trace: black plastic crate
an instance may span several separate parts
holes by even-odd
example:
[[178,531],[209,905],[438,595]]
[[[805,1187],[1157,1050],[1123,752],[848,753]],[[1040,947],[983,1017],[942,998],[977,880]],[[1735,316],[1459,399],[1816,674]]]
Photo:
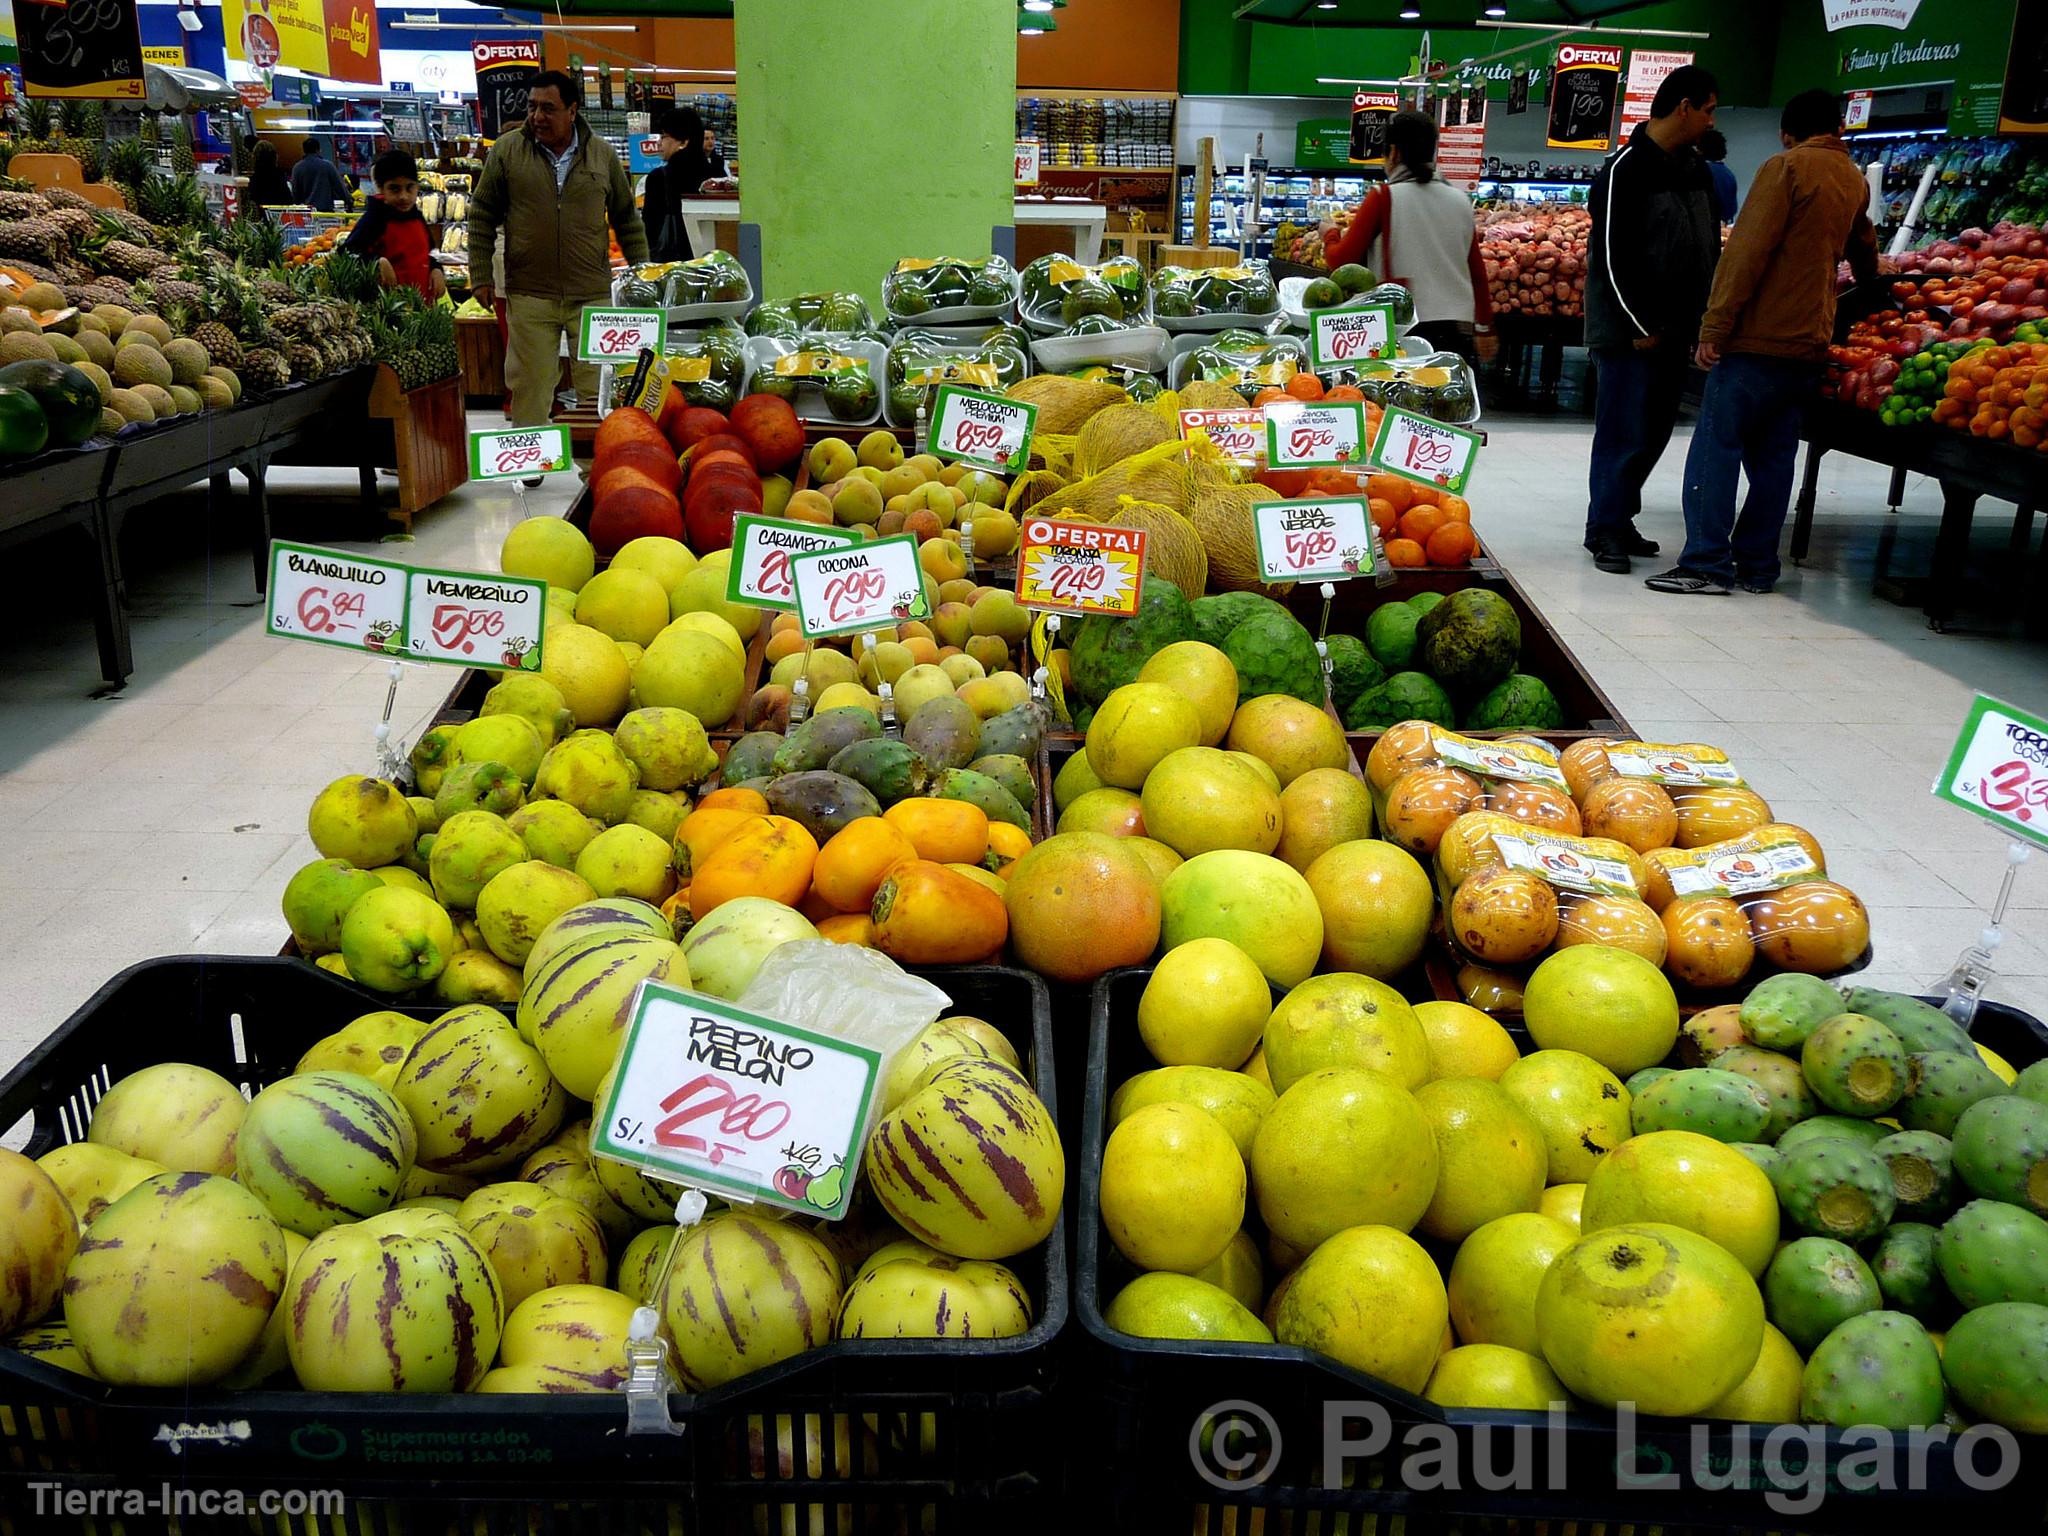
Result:
[[[519,1532],[985,1531],[1034,1518],[1056,1459],[1047,1409],[1054,1377],[1051,1344],[1067,1319],[1068,1265],[1064,1223],[1038,1248],[1010,1262],[1038,1306],[1034,1325],[1018,1338],[960,1343],[841,1340],[706,1393],[670,1397],[682,1437],[627,1437],[623,1401],[615,1396],[491,1396],[139,1390],[108,1387],[0,1349],[0,1532],[108,1531],[114,1526],[36,1512],[34,1483],[58,1477],[65,1488],[337,1489],[348,1496],[346,1518],[181,1523],[180,1531]],[[116,976],[0,1083],[0,1129],[26,1130],[30,1157],[82,1137],[98,1098],[126,1073],[168,1059],[208,1066],[251,1092],[286,1075],[307,1046],[367,1010],[361,990],[297,959],[193,957],[146,961]],[[960,1011],[985,1018],[1013,1041],[1041,1097],[1056,1114],[1049,995],[1036,976],[995,966],[925,970]],[[154,1516],[126,1530],[171,1529]]]
[[[2048,1505],[2048,1460],[2030,1439],[2006,1436],[2017,1457],[2015,1473],[1999,1488],[1974,1488],[1957,1473],[1953,1439],[1903,1434],[1867,1474],[1889,1480],[1856,1489],[1858,1446],[1840,1430],[1642,1417],[1627,1426],[1601,1410],[1563,1415],[1446,1409],[1299,1346],[1147,1340],[1110,1329],[1102,1313],[1131,1270],[1110,1242],[1097,1213],[1107,1108],[1115,1086],[1152,1063],[1134,1027],[1136,1008],[1151,968],[1116,970],[1096,983],[1080,1138],[1075,1303],[1085,1345],[1075,1370],[1091,1380],[1097,1453],[1077,1473],[1078,1491],[1116,1530],[1241,1536],[1498,1535],[1652,1524],[1667,1536],[1696,1532],[1922,1532],[1949,1507],[2001,1532],[2041,1528]],[[1973,1035],[2019,1067],[2048,1055],[2048,1029],[2024,1012],[1982,1003]],[[1983,1442],[1971,1453],[1986,1478],[2001,1463],[1998,1447]],[[1355,1448],[1333,1461],[1324,1455],[1330,1428]],[[1817,1507],[1804,1507],[1810,1480],[1825,1474],[1829,1485]],[[1264,1468],[1232,1478],[1218,1457]]]

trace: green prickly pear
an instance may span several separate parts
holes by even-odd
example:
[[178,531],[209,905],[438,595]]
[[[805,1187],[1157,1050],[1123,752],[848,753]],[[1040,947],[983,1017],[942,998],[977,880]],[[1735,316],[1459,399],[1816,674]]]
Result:
[[1886,1026],[1858,1014],[1839,1014],[1825,1022],[1809,1036],[1801,1052],[1801,1069],[1816,1097],[1831,1110],[1843,1115],[1867,1117],[1883,1114],[1904,1094],[1907,1080],[1907,1056],[1897,1037]]
[[1968,1056],[1946,1053],[1916,1053],[1908,1058],[1907,1092],[1895,1108],[1896,1117],[1906,1129],[1931,1131],[1952,1138],[1959,1117],[1972,1106],[1987,1099],[2008,1095],[2011,1090],[1974,1054]]
[[1902,1131],[1877,1142],[1871,1150],[1888,1165],[1897,1199],[1894,1218],[1912,1221],[1939,1221],[1954,1205],[1950,1142],[1938,1134],[1922,1131]]
[[1910,995],[1859,986],[1848,993],[1846,1011],[1871,1017],[1891,1028],[1909,1053],[1932,1052],[1976,1055],[1968,1033],[1938,1008]]
[[1806,1364],[1802,1382],[1801,1419],[1844,1429],[1871,1424],[1897,1432],[1940,1422],[1944,1403],[1941,1357],[1920,1322],[1903,1312],[1869,1311],[1844,1323],[1819,1344]]
[[1954,1134],[1953,1158],[1956,1175],[1973,1194],[2025,1207],[2038,1215],[2048,1214],[2048,1106],[2016,1095],[2004,1095],[1975,1104],[1958,1118]]
[[1842,1139],[1804,1141],[1792,1149],[1778,1148],[1784,1155],[1770,1174],[1783,1209],[1794,1225],[1807,1233],[1853,1243],[1877,1235],[1889,1224],[1897,1204],[1888,1167],[1868,1148]]
[[1745,1077],[1708,1068],[1693,1068],[1656,1080],[1631,1100],[1632,1127],[1637,1135],[1666,1130],[1692,1131],[1725,1143],[1754,1141],[1760,1136],[1771,1116],[1771,1103],[1762,1089]]
[[1746,1156],[1768,1175],[1772,1172],[1781,1159],[1780,1154],[1775,1147],[1761,1143],[1747,1142],[1731,1144],[1732,1149]]
[[1994,1200],[1980,1199],[1966,1204],[1942,1225],[1936,1243],[1936,1263],[1950,1291],[1966,1310],[2006,1301],[2048,1302],[2048,1223],[2026,1210]]
[[1764,1274],[1762,1286],[1768,1320],[1786,1335],[1803,1356],[1808,1354],[1834,1329],[1850,1318],[1883,1305],[1879,1284],[1860,1256],[1846,1244],[1826,1238],[1806,1237],[1781,1247]]
[[1870,1147],[1890,1133],[1889,1128],[1871,1121],[1832,1115],[1822,1115],[1800,1121],[1781,1136],[1776,1144],[1778,1150],[1784,1154],[1811,1141],[1828,1140],[1847,1140],[1858,1146]]
[[1643,1093],[1653,1084],[1659,1080],[1676,1074],[1680,1069],[1661,1066],[1652,1066],[1641,1069],[1630,1075],[1623,1083],[1633,1102],[1634,1097]]
[[1740,1024],[1737,1008],[1731,1004],[1702,1010],[1681,1022],[1677,1048],[1681,1059],[1689,1066],[1697,1067],[1712,1064],[1723,1051],[1750,1043]]
[[1947,1331],[1942,1358],[1943,1375],[1956,1400],[1974,1416],[2026,1434],[2048,1434],[2048,1306],[2023,1303],[1996,1303],[1968,1313]]
[[1790,972],[1767,978],[1752,989],[1740,1006],[1739,1017],[1743,1030],[1755,1044],[1771,1050],[1797,1051],[1821,1024],[1844,1010],[1840,991],[1813,976]]
[[1715,1058],[1714,1069],[1743,1075],[1763,1091],[1772,1111],[1759,1139],[1774,1144],[1794,1126],[1816,1113],[1817,1105],[1796,1058],[1782,1053],[1743,1045],[1726,1051]]
[[2048,1061],[2041,1061],[2031,1065],[2019,1072],[2009,1091],[2036,1102],[2048,1104]]
[[1871,1255],[1870,1266],[1887,1307],[1924,1319],[1944,1302],[1946,1294],[1937,1267],[1935,1255],[1938,1228],[1919,1222],[1898,1222],[1886,1232]]

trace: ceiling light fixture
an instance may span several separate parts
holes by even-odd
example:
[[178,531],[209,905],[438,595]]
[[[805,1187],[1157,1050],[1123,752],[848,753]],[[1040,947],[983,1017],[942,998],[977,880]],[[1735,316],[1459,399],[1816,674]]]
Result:
[[1489,17],[1497,18],[1506,16],[1505,7],[1497,4],[1486,7],[1484,14]]
[[1316,9],[1326,11],[1338,9],[1337,0],[1317,0]]
[[1415,20],[1420,19],[1421,15],[1420,9],[1413,5],[1406,5],[1399,13],[1400,19],[1407,20]]

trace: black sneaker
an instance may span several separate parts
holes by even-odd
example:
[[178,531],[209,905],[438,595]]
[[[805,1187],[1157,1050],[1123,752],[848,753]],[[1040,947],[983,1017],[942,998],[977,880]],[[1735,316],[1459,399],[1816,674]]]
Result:
[[[1661,547],[1656,541],[1646,538],[1631,526],[1618,543],[1619,550],[1629,556],[1654,557],[1660,553]],[[1602,551],[1594,539],[1588,538],[1583,543],[1583,548],[1589,553],[1597,555]]]
[[1660,575],[1645,579],[1645,586],[1652,590],[1663,593],[1690,595],[1729,595],[1731,589],[1728,584],[1718,579],[1697,574],[1678,567]]
[[1775,591],[1775,579],[1760,579],[1738,576],[1737,584],[1744,592],[1761,595],[1767,595]]
[[1603,572],[1626,575],[1631,573],[1632,567],[1630,556],[1623,548],[1613,545],[1590,547],[1595,567]]

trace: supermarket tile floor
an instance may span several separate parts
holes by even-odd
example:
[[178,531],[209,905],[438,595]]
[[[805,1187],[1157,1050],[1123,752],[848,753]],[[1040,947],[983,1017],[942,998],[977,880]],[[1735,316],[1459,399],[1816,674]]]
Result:
[[[103,694],[90,625],[76,599],[77,551],[54,541],[21,550],[38,579],[9,593],[15,620],[0,656],[0,933],[0,1071],[18,1059],[122,966],[178,952],[274,954],[285,933],[277,902],[289,874],[314,855],[304,812],[317,789],[344,772],[370,770],[390,664],[264,637],[240,504],[211,508],[203,485],[130,520],[125,549],[138,671],[124,690]],[[1931,633],[1919,612],[1871,596],[1882,539],[1895,534],[1894,567],[1924,570],[1940,503],[1932,483],[1911,484],[1900,516],[1885,514],[1883,472],[1839,457],[1826,463],[1813,556],[1770,596],[1671,598],[1594,570],[1580,549],[1589,425],[1570,417],[1495,419],[1477,483],[1478,528],[1631,722],[1650,738],[1717,741],[1729,750],[1780,815],[1819,834],[1835,874],[1861,893],[1873,913],[1877,984],[1925,988],[1980,931],[2005,865],[2004,841],[1989,827],[1927,793],[1976,689],[2048,712],[2048,645],[2011,638],[2004,508],[1986,503],[1977,529],[1975,611],[1990,633]],[[474,486],[421,517],[406,557],[445,567],[488,569],[521,509],[509,489]],[[2048,856],[2021,868],[1991,996],[2048,1017]],[[277,471],[270,480],[279,535],[349,543],[353,473]],[[1683,533],[1677,497],[1687,429],[1682,427],[1648,491],[1642,528],[1674,551]],[[405,666],[393,723],[409,743],[454,681],[451,668]],[[560,512],[573,489],[565,477],[528,497],[531,512]]]

